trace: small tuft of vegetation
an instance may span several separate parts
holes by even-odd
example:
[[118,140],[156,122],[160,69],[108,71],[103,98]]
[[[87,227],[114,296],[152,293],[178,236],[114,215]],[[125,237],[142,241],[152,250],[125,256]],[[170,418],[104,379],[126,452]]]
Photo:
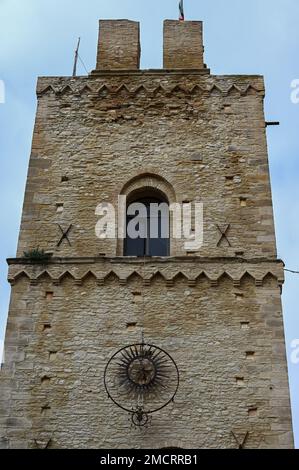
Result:
[[42,249],[36,248],[38,249],[34,249],[27,251],[29,252],[24,252],[24,258],[32,262],[38,263],[39,264],[43,264],[47,263],[50,259],[52,255],[48,253],[47,253]]

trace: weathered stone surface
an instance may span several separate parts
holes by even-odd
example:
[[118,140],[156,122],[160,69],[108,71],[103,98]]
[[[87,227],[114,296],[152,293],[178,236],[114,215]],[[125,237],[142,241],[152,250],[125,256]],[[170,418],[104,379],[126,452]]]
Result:
[[110,70],[133,69],[139,69],[140,61],[140,36],[139,23],[122,19],[124,20],[101,20],[100,23],[97,62],[97,70]]
[[[219,77],[206,74],[158,74],[148,73],[94,76],[87,78],[41,78],[38,84],[39,105],[35,136],[38,132],[38,161],[46,158],[47,168],[42,167],[30,177],[26,193],[23,221],[30,220],[30,224],[22,227],[18,252],[19,257],[29,244],[66,256],[94,256],[101,252],[111,256],[122,255],[122,247],[115,242],[99,241],[93,233],[97,220],[95,212],[96,205],[106,200],[116,204],[118,195],[144,184],[138,176],[147,174],[153,187],[162,188],[172,202],[192,201],[203,202],[205,224],[204,245],[198,254],[202,256],[235,256],[235,252],[241,250],[245,257],[276,255],[265,133],[260,124],[264,122],[263,107],[264,86],[262,77],[235,76]],[[72,247],[65,243],[57,249],[60,232],[57,223],[66,228],[75,221],[70,236]],[[217,226],[230,223],[229,237],[232,247],[225,242],[218,246],[219,234]],[[186,255],[183,243],[174,239],[171,248],[171,255]],[[229,102],[232,114],[226,115],[223,106]],[[63,200],[63,213],[57,213],[56,205]],[[194,154],[202,155],[202,162],[194,161]],[[240,151],[228,150],[233,142]],[[36,195],[32,202],[33,194],[30,187],[34,184]],[[37,154],[35,138],[32,151]],[[226,175],[233,177],[230,181],[225,180]],[[49,180],[40,184],[40,178]],[[65,175],[69,181],[61,181]],[[35,220],[29,216],[36,213]],[[45,144],[40,149],[40,140]],[[33,158],[34,169],[38,169]]]
[[[235,448],[237,444],[232,432],[241,439],[248,432],[247,448],[293,447],[292,430],[280,294],[284,279],[283,262],[277,261],[263,109],[264,83],[260,76],[212,76],[208,70],[195,70],[95,72],[88,77],[43,77],[37,82],[38,105],[18,249],[16,259],[9,260],[9,280],[12,292],[5,346],[5,363],[0,374],[0,447],[51,448],[152,448],[170,447]],[[123,242],[114,240],[100,240],[95,237],[96,207],[101,202],[117,203],[118,197],[149,186],[163,192],[170,202],[196,201],[204,203],[204,245],[197,253],[187,253],[182,241],[171,238],[171,257],[142,260],[123,257]],[[180,388],[175,402],[154,416],[150,427],[142,432],[130,428],[129,417],[110,402],[104,390],[103,375],[107,361],[117,349],[140,340],[143,316],[145,340],[167,350],[177,362],[180,372]],[[43,267],[22,258],[24,252],[38,247],[54,255]],[[67,239],[57,246],[62,234],[59,225],[65,231],[72,225]],[[231,246],[221,236],[218,226],[223,229],[229,225],[227,236]]]
[[[155,416],[151,427],[143,435],[133,430],[135,447],[159,447],[173,438],[183,447],[235,447],[230,431],[250,432],[248,447],[274,447],[279,420],[286,415],[290,424],[290,414],[287,385],[282,397],[273,399],[271,390],[278,376],[282,384],[287,384],[287,371],[272,372],[272,364],[279,364],[286,359],[277,356],[274,349],[281,346],[280,340],[273,340],[273,330],[283,330],[282,319],[269,329],[264,312],[265,304],[275,312],[275,298],[280,296],[276,278],[270,276],[263,288],[257,289],[253,278],[247,274],[241,281],[239,289],[243,294],[241,302],[235,298],[232,278],[223,275],[216,288],[211,287],[208,278],[202,278],[195,288],[190,289],[186,278],[177,278],[169,289],[162,277],[155,275],[149,287],[144,288],[141,275],[135,274],[122,287],[116,276],[110,275],[101,288],[93,275],[86,276],[81,286],[75,286],[73,277],[65,276],[58,285],[53,286],[51,278],[43,276],[33,289],[25,276],[17,281],[18,293],[12,292],[14,301],[26,297],[28,318],[34,320],[35,328],[30,334],[30,342],[25,349],[24,365],[34,363],[31,375],[26,369],[17,371],[17,380],[23,391],[18,399],[23,413],[32,423],[26,434],[27,445],[34,448],[34,440],[51,425],[55,447],[130,447],[133,441],[127,437],[127,416],[112,406],[104,393],[103,384],[103,370],[108,359],[119,346],[140,341],[142,303],[135,302],[134,292],[143,292],[145,297],[145,338],[166,348],[177,361],[181,375],[181,386],[175,404]],[[148,262],[142,276],[146,277],[158,266],[158,262]],[[176,273],[178,263],[163,263],[164,271]],[[117,267],[125,272],[132,264],[115,259]],[[19,422],[12,421],[5,425],[13,426],[14,436],[18,437]],[[246,355],[247,350],[255,352],[254,362],[247,362]],[[41,422],[42,407],[47,405],[47,421]],[[16,397],[12,408],[16,417],[20,411]],[[45,296],[46,291],[54,291],[54,297],[49,303]],[[257,407],[257,413],[248,420],[248,409]],[[13,367],[14,359],[9,355],[5,368]],[[239,388],[235,377],[244,377],[244,386]],[[198,263],[187,264],[188,270],[195,272]],[[97,268],[106,269],[110,263],[103,260]],[[126,324],[137,322],[136,328],[128,330]],[[39,325],[50,324],[52,328],[42,331]],[[141,267],[138,262],[133,265],[136,274]],[[276,428],[272,430],[272,417],[276,418]],[[248,321],[248,328],[243,331],[241,324]],[[86,272],[92,266],[85,266]]]
[[203,55],[204,51],[203,42],[202,22],[198,21],[187,21],[165,20],[164,23],[164,44],[163,57],[164,69],[204,69]]

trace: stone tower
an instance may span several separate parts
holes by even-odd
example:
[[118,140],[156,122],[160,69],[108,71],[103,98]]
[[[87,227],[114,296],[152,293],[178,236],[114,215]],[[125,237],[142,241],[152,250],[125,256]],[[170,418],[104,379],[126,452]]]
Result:
[[[247,448],[291,448],[293,441],[281,300],[281,291],[284,280],[283,262],[277,259],[263,105],[265,91],[263,77],[254,75],[214,76],[204,64],[203,53],[202,23],[195,21],[164,21],[164,68],[160,70],[140,70],[139,24],[132,20],[101,21],[96,69],[87,77],[39,77],[37,88],[38,105],[17,255],[16,259],[9,259],[9,280],[12,290],[5,345],[5,361],[0,378],[0,446],[10,448],[156,448],[169,447],[192,448],[234,448],[243,443]],[[103,202],[116,206],[120,195],[130,198],[137,195],[159,194],[168,203],[203,202],[204,238],[202,247],[193,251],[171,233],[167,256],[125,256],[123,239],[99,239],[94,232],[97,221],[96,207]],[[180,385],[174,402],[153,415],[151,424],[141,432],[130,425],[127,415],[110,401],[103,385],[104,371],[109,358],[120,348],[140,341],[141,320],[146,341],[165,349],[174,359],[180,372]],[[32,250],[38,250],[40,260],[33,256]],[[41,256],[41,249],[50,255]]]

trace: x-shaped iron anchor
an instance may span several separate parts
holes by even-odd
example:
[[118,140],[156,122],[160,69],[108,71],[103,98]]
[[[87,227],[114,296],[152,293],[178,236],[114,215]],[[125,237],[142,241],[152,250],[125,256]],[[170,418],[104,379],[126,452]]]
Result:
[[217,224],[218,225],[216,225],[218,229],[221,236],[217,244],[217,248],[218,247],[220,246],[222,241],[225,240],[226,240],[230,248],[232,246],[227,236],[227,234],[230,228],[230,224],[226,224],[225,226],[221,226]]
[[62,243],[64,239],[66,239],[70,247],[71,245],[70,241],[68,237],[68,236],[73,226],[72,224],[70,225],[66,231],[58,224],[59,227],[62,234],[62,235],[58,243],[57,242],[57,247],[59,247]]
[[239,440],[236,436],[232,430],[231,432],[238,446],[238,449],[244,449],[245,447],[246,442],[249,436],[249,433],[248,430],[244,437],[242,442],[240,441]]

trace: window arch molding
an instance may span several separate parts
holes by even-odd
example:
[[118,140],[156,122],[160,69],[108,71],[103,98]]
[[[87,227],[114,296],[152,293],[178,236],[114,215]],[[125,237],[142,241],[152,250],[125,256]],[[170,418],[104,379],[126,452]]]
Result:
[[169,204],[176,202],[176,195],[173,186],[162,176],[156,174],[150,173],[146,173],[137,175],[127,182],[123,187],[119,195],[124,195],[128,198],[130,198],[132,193],[144,190],[155,190],[161,193],[168,200]]

